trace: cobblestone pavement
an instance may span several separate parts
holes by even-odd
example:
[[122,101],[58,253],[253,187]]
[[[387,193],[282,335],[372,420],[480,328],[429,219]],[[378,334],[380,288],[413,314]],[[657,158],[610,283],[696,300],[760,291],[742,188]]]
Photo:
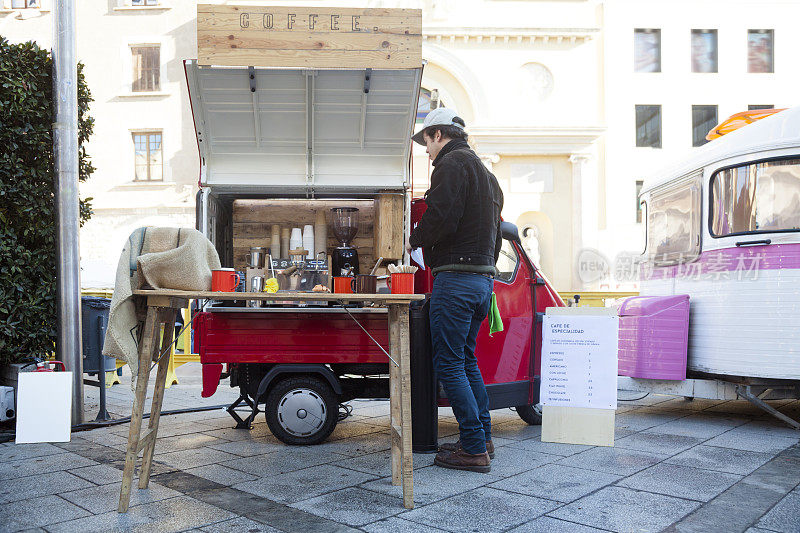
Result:
[[[336,532],[343,531],[391,532],[446,531],[578,532],[800,532],[800,434],[743,401],[715,402],[650,395],[634,401],[619,401],[615,448],[541,443],[539,427],[525,425],[511,409],[492,412],[496,453],[490,475],[447,470],[432,465],[433,455],[414,454],[416,509],[403,509],[400,488],[390,485],[388,401],[352,401],[353,416],[340,423],[327,443],[310,447],[288,447],[272,437],[261,416],[251,431],[234,429],[229,415],[221,409],[162,417],[150,489],[134,489],[128,514],[116,513],[128,428],[125,424],[74,433],[70,443],[16,445],[0,444],[0,531],[76,531]],[[198,364],[177,368],[181,384],[166,391],[165,410],[228,403],[237,395],[225,385],[211,399],[201,400]],[[130,412],[129,376],[109,391],[109,410],[118,417]],[[440,409],[440,440],[456,440],[457,425],[449,409]],[[800,417],[800,402],[770,402],[792,417]],[[87,388],[87,420],[95,417],[97,389]],[[640,394],[620,393],[620,398],[639,398]]]

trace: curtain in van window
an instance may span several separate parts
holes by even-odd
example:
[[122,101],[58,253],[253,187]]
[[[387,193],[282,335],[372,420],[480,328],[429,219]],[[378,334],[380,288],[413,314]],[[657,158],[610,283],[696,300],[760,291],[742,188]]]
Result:
[[711,190],[712,200],[712,230],[715,236],[752,232],[800,230],[800,159],[788,160],[764,162],[724,170],[716,173],[712,180]]

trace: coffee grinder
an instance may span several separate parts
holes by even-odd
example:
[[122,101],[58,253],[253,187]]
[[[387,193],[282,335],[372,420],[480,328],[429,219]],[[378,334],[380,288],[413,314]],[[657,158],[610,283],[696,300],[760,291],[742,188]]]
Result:
[[340,245],[334,249],[331,259],[331,276],[337,276],[354,275],[359,274],[359,263],[357,250],[351,243],[358,231],[358,209],[350,207],[331,208],[333,232],[336,238],[340,241]]

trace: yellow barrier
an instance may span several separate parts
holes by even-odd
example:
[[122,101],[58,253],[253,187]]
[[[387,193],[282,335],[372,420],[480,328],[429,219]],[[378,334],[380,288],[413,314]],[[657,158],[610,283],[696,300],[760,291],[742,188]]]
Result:
[[578,291],[559,291],[559,294],[567,304],[574,301],[574,296],[579,294],[580,298],[578,305],[582,307],[584,306],[593,307],[605,307],[611,305],[616,300],[639,295],[638,292],[601,291],[588,291],[584,292]]

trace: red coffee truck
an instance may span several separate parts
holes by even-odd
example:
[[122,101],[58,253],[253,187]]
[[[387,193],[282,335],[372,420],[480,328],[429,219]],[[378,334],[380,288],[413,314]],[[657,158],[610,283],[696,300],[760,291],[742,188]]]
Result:
[[[375,66],[341,68],[245,64],[252,58],[240,52],[241,64],[221,64],[218,56],[203,53],[204,27],[215,28],[198,6],[199,60],[187,60],[184,64],[200,157],[200,191],[197,198],[197,226],[215,245],[223,266],[246,272],[248,283],[253,276],[277,277],[281,291],[308,290],[313,286],[331,286],[330,277],[343,274],[340,258],[347,257],[357,272],[368,273],[379,259],[378,275],[386,274],[387,263],[413,263],[403,249],[411,229],[425,210],[424,201],[410,199],[410,137],[414,131],[422,71],[421,59],[412,67],[393,68],[375,60]],[[289,304],[250,308],[244,293],[241,303],[203,301],[194,317],[194,349],[203,364],[203,398],[213,395],[223,378],[242,393],[229,412],[246,428],[261,409],[274,436],[289,444],[318,444],[332,432],[338,420],[338,405],[354,398],[388,398],[388,358],[379,346],[389,345],[385,308]],[[503,222],[503,245],[494,287],[505,330],[489,337],[486,322],[480,331],[476,352],[493,409],[513,407],[526,422],[533,424],[541,421],[534,407],[538,400],[541,334],[540,321],[546,307],[565,305],[553,288],[524,252],[515,225]],[[436,405],[447,405],[434,384],[425,304],[411,309],[412,405],[416,450],[436,449]],[[346,244],[334,232],[340,212],[357,209],[357,231]],[[317,242],[303,241],[308,257],[293,257],[283,237],[306,233],[310,227]],[[415,272],[415,293],[430,293],[432,280],[429,269]],[[249,265],[253,246],[270,250],[273,264]],[[243,402],[251,409],[244,421],[234,411]],[[257,8],[247,9],[250,23],[263,15]],[[232,9],[237,6],[214,6],[214,10]],[[229,40],[244,46],[237,35]],[[339,253],[344,244],[351,252]]]

